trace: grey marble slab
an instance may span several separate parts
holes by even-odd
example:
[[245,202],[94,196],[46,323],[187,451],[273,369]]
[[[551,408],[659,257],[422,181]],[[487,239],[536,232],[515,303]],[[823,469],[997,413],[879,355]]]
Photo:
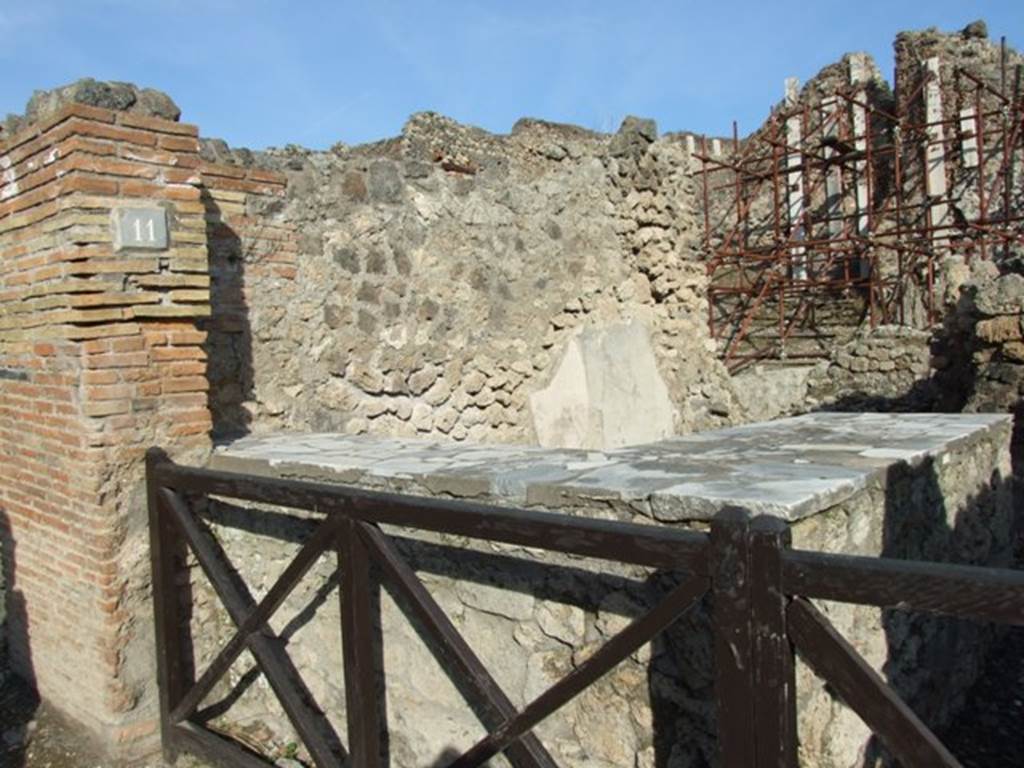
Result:
[[998,414],[916,414],[818,413],[671,438],[654,443],[601,452],[512,445],[493,445],[319,433],[287,433],[245,437],[215,450],[210,467],[281,476],[308,477],[357,485],[419,487],[430,493],[467,497],[504,504],[550,504],[556,499],[579,506],[609,498],[638,503],[659,520],[707,520],[725,505],[739,505],[795,521],[844,501],[897,463],[915,464],[937,458],[965,441],[1009,438],[1010,416]]

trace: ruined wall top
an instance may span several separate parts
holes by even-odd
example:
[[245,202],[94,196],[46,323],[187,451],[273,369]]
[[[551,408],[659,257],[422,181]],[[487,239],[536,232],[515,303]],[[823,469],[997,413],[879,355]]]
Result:
[[47,90],[35,90],[22,115],[9,114],[0,124],[0,139],[11,136],[29,126],[56,114],[64,107],[70,104],[77,104],[133,113],[138,115],[176,121],[180,120],[181,110],[168,95],[156,89],[140,87],[131,83],[98,81],[91,78],[83,78],[72,83]]

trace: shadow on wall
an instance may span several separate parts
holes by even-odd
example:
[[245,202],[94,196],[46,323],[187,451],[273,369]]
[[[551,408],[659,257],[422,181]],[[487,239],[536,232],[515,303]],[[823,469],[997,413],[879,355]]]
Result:
[[242,436],[250,432],[251,414],[246,406],[254,398],[253,343],[245,289],[246,256],[241,237],[228,223],[228,217],[209,190],[203,189],[202,199],[206,212],[206,229],[210,276],[211,317],[203,324],[208,335],[203,349],[207,353],[209,386],[208,400],[212,421],[211,437],[216,441],[223,441]]
[[[995,472],[984,491],[965,500],[953,511],[941,489],[935,464],[930,460],[916,467],[898,465],[889,470],[885,484],[885,514],[881,556],[895,559],[955,562],[959,564],[1016,567],[1021,558],[1021,484],[1019,480],[1024,469],[1024,409],[1019,399],[1010,411],[1014,419],[1011,443],[1012,473],[1008,476]],[[974,715],[964,707],[971,694],[950,701],[949,692],[968,692],[966,681],[984,678],[984,653],[973,657],[950,653],[950,649],[967,647],[984,648],[993,659],[1009,652],[1004,646],[1019,642],[1021,635],[1004,626],[886,609],[881,616],[888,652],[883,675],[910,707],[961,760],[975,750],[977,744],[1002,744],[1007,742],[1004,722]],[[884,398],[864,393],[850,393],[826,410],[889,412],[961,412],[978,391],[977,371],[971,359],[971,345],[951,317],[936,350],[949,358],[948,366],[898,398]],[[897,765],[876,736],[865,751],[863,768]],[[992,532],[1001,530],[1009,536],[1002,547],[996,545]],[[1006,411],[994,402],[986,411]],[[971,297],[961,296],[961,312]]]
[[[886,609],[881,616],[888,654],[883,670],[884,677],[921,720],[938,733],[948,748],[962,760],[973,747],[972,742],[995,745],[1005,741],[999,731],[1006,723],[994,722],[964,708],[972,686],[984,677],[986,657],[1001,643],[1016,637],[1003,625]],[[931,460],[917,467],[896,466],[887,475],[882,556],[896,559],[952,562],[957,564],[1008,567],[1014,565],[1015,536],[999,540],[992,531],[1014,531],[1013,478],[994,471],[986,488],[958,504],[959,509],[952,511],[940,485],[938,471]],[[863,768],[898,765],[875,736],[865,752]],[[956,484],[946,467],[945,485]],[[981,650],[975,654],[956,653],[965,648]]]
[[27,765],[26,749],[29,726],[39,702],[35,689],[35,678],[27,629],[28,620],[25,602],[16,582],[16,545],[9,516],[4,508],[0,506],[0,765],[10,768],[22,768]]

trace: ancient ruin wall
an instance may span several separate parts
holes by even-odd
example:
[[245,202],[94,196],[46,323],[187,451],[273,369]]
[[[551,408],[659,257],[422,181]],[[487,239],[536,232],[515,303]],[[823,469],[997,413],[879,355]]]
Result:
[[[39,98],[25,120],[9,122],[0,149],[0,450],[7,470],[0,480],[0,527],[9,600],[8,637],[14,669],[36,680],[42,693],[115,742],[145,737],[154,727],[140,456],[144,447],[158,442],[185,459],[206,454],[212,422],[215,435],[286,428],[431,435],[458,440],[537,441],[600,446],[638,437],[624,428],[635,402],[654,403],[654,436],[748,418],[707,337],[704,266],[697,261],[698,192],[684,141],[658,136],[650,122],[629,119],[615,136],[526,120],[508,136],[494,136],[430,115],[415,116],[398,139],[367,147],[247,155],[207,144],[201,164],[196,128],[176,123],[177,108],[160,94],[95,82]],[[990,269],[956,262],[946,271],[947,319],[934,379],[946,408],[1017,408],[1020,398],[1022,289],[1012,255]],[[117,251],[111,233],[111,212],[126,205],[162,206],[168,213],[170,248],[159,255]],[[905,38],[898,60],[920,73],[918,49],[994,62],[990,42],[929,32]],[[884,345],[871,343],[837,362],[852,391],[861,372],[883,380]],[[601,376],[610,361],[627,372],[622,378]],[[624,403],[606,425],[599,407]],[[815,403],[796,398],[786,408],[796,412]],[[752,386],[748,398],[765,400],[764,388]]]
[[[455,440],[525,442],[598,447],[709,427],[737,418],[740,413],[707,335],[704,268],[697,260],[695,190],[688,157],[681,141],[657,138],[653,122],[629,119],[617,135],[605,135],[537,121],[521,121],[509,136],[495,136],[431,114],[414,115],[399,138],[379,144],[320,153],[287,151],[251,157],[209,142],[207,155],[223,164],[279,167],[289,179],[284,206],[238,200],[252,221],[298,233],[294,280],[267,269],[245,234],[211,251],[215,295],[230,293],[246,298],[235,329],[211,334],[212,402],[223,433],[287,428],[448,437]],[[655,401],[646,433],[632,434],[636,412],[614,413],[616,398],[640,407]],[[558,375],[557,393],[545,400],[540,392]]]
[[[731,419],[736,407],[703,331],[702,266],[690,261],[687,159],[680,143],[656,139],[653,124],[632,119],[615,137],[526,122],[511,137],[492,137],[429,115],[413,120],[400,141],[334,155],[279,154],[248,165],[200,158],[196,128],[159,116],[169,99],[147,112],[120,108],[144,92],[88,82],[39,105],[2,144],[3,199],[0,203],[0,438],[6,468],[0,493],[12,667],[73,717],[124,751],[151,748],[155,725],[141,456],[147,446],[160,444],[185,461],[201,459],[213,434],[287,427],[447,435],[453,439],[536,440],[530,398],[569,356],[580,399],[548,405],[550,435],[564,416],[568,440],[622,441],[632,411],[620,408],[618,426],[602,424],[599,406],[615,401],[618,386],[639,403],[651,392],[632,379],[602,378],[603,365],[627,356],[626,373],[663,381],[656,436]],[[169,232],[166,250],[121,248],[115,237],[117,211],[138,207],[162,211]]]
[[[314,153],[296,148],[264,153],[231,150],[221,142],[206,142],[206,158],[238,173],[274,167],[288,178],[284,202],[239,194],[230,203],[245,222],[237,233],[229,225],[211,255],[215,291],[240,308],[225,323],[210,323],[212,401],[218,435],[291,428],[599,447],[732,423],[770,412],[755,387],[734,386],[715,359],[722,343],[709,340],[699,167],[681,134],[658,138],[652,124],[630,118],[616,136],[524,119],[507,136],[493,135],[431,114],[414,115],[399,137],[375,144]],[[850,349],[829,351],[830,366],[807,374],[807,386],[788,387],[779,414],[867,398],[907,404],[906,395],[933,392],[921,338],[888,382],[886,354],[871,364],[847,359],[864,341],[865,304],[854,297],[817,310],[817,321]],[[977,24],[957,33],[914,32],[897,37],[896,95],[867,55],[862,55],[866,99],[886,111],[921,86],[925,59],[940,56],[944,115],[950,119],[973,98],[974,84],[952,73],[961,64],[998,84],[1001,50]],[[934,271],[938,319],[955,311],[968,260],[977,258],[968,241],[959,241]],[[813,106],[850,82],[850,55],[814,76],[797,95],[797,103]],[[972,172],[961,163],[962,135],[947,136],[948,180],[970,215]],[[271,269],[255,228],[276,232],[295,259]],[[923,323],[923,297],[912,289],[905,298],[908,323]],[[625,360],[621,370],[643,372],[616,380],[594,373],[604,362]],[[729,202],[721,190],[711,198],[711,224]],[[750,221],[764,223],[767,212],[754,200]],[[874,169],[877,185],[893,172],[884,163]],[[1012,72],[1020,57],[1009,49],[1006,68]],[[622,425],[647,422],[651,427],[632,433]],[[922,396],[913,405],[930,408],[935,401]],[[911,164],[903,171],[912,178],[923,166]],[[808,203],[823,206],[819,188]],[[651,406],[637,419],[638,402]],[[880,131],[877,143],[895,138]]]

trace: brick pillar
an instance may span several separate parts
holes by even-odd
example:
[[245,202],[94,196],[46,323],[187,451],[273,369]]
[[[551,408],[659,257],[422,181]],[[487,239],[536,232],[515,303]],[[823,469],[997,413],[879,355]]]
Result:
[[[209,449],[205,335],[196,324],[209,315],[209,278],[196,127],[168,121],[72,104],[53,117],[0,144],[0,465],[0,535],[9,593],[7,637],[14,671],[34,681],[41,695],[126,755],[154,748],[155,710],[142,459],[146,447],[157,443],[183,459],[202,458]],[[138,209],[146,214],[132,240],[118,238],[116,222],[126,215],[129,234]],[[149,221],[166,222],[167,247],[160,247],[158,226],[147,232]]]

